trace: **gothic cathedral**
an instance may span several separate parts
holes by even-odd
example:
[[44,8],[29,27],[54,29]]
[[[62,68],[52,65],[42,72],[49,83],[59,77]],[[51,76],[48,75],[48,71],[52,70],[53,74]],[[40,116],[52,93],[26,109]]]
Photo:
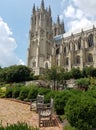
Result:
[[61,22],[58,15],[57,20],[56,24],[52,22],[51,9],[49,5],[49,9],[45,9],[44,2],[44,0],[42,0],[40,9],[36,9],[34,4],[33,8],[33,12],[31,18],[31,24],[29,34],[29,45],[28,49],[27,66],[33,70],[35,75],[38,75],[43,74],[45,69],[48,68],[50,69],[53,65],[62,67],[66,70],[64,71],[70,71],[73,67],[77,68],[78,67],[81,69],[86,66],[91,66],[96,67],[96,29],[94,25],[88,29],[83,29],[79,32],[69,32],[65,33],[64,24],[64,22]]

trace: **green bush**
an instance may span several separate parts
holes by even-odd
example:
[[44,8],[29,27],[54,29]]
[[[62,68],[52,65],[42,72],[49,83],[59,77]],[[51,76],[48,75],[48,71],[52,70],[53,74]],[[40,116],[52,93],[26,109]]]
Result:
[[23,100],[27,98],[30,90],[30,87],[27,87],[26,86],[22,87],[22,88],[19,95],[19,99]]
[[66,125],[64,128],[64,130],[77,130],[77,129],[69,125]]
[[68,120],[71,125],[72,126],[79,130],[93,130],[91,129],[96,128],[96,99],[95,99],[92,97],[88,96],[84,94],[84,96],[82,93],[82,96],[75,96],[68,101],[65,107],[65,115],[66,115]]
[[57,93],[54,99],[54,106],[57,114],[59,115],[64,114],[64,108],[66,105],[66,104],[71,97],[73,95],[69,92],[71,91],[66,90],[65,91],[59,92]]
[[35,128],[27,125],[27,123],[19,123],[19,122],[16,124],[7,125],[6,127],[1,126],[3,125],[0,126],[0,130],[40,130],[37,128]]
[[50,89],[44,88],[43,89],[42,87],[38,89],[38,94],[45,95],[51,91]]
[[5,96],[6,92],[6,88],[5,87],[1,87],[0,90],[0,98],[6,97]]
[[46,94],[44,98],[45,98],[45,103],[49,103],[52,97],[54,99],[56,92],[57,91],[51,91],[47,93]]
[[38,91],[38,87],[36,86],[32,86],[34,85],[30,86],[30,90],[28,94],[28,99],[35,99],[37,97]]
[[7,86],[6,91],[5,97],[10,98],[12,98],[13,89],[15,88],[12,87],[8,87]]
[[81,78],[76,81],[76,85],[80,88],[85,88],[87,90],[90,84],[90,79],[88,78]]
[[18,98],[21,90],[23,88],[21,87],[14,87],[12,94],[13,99],[14,98]]

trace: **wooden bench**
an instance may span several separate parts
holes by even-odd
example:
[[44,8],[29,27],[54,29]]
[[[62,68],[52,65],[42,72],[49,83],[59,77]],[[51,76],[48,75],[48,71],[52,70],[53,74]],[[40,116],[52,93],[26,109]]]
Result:
[[43,123],[47,120],[49,122],[53,121],[52,120],[52,116],[53,104],[53,99],[51,99],[51,102],[46,104],[43,104],[41,108],[39,110],[39,128],[42,124],[43,127]]
[[38,94],[36,99],[30,99],[30,112],[32,110],[36,110],[37,113],[41,107],[42,108],[43,103],[44,105],[44,95],[40,95]]

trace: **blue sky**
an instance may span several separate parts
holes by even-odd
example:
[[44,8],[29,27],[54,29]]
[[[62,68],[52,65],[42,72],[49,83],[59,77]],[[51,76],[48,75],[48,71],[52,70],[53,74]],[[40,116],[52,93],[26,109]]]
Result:
[[[3,67],[12,65],[17,64],[26,64],[28,43],[29,31],[30,24],[30,20],[32,13],[32,9],[34,2],[36,7],[40,7],[41,1],[42,0],[0,0],[0,66]],[[95,22],[96,20],[96,0],[52,0],[45,0],[45,7],[49,7],[50,4],[52,11],[52,15],[53,21],[56,21],[57,15],[59,15],[61,20],[62,19],[63,19],[65,24],[65,30],[68,31],[73,31],[79,28],[81,28],[80,29],[84,27],[89,26]]]

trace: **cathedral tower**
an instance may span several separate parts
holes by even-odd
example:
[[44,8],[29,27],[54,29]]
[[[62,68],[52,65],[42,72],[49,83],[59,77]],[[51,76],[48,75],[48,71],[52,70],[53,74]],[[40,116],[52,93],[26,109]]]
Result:
[[57,18],[57,22],[53,24],[53,28],[52,26],[53,30],[53,36],[59,35],[65,33],[64,22],[62,21],[61,23],[60,20],[59,15]]
[[52,32],[52,24],[51,9],[49,5],[49,9],[45,9],[44,2],[44,0],[41,1],[41,5],[40,9],[36,9],[34,4],[32,12],[31,20],[31,24],[29,34],[29,42],[28,55],[28,59],[27,63],[29,68],[32,68],[35,74],[35,75],[39,75],[43,73],[44,68],[48,67],[49,69],[50,65],[50,59],[52,47],[52,41],[53,37]]

